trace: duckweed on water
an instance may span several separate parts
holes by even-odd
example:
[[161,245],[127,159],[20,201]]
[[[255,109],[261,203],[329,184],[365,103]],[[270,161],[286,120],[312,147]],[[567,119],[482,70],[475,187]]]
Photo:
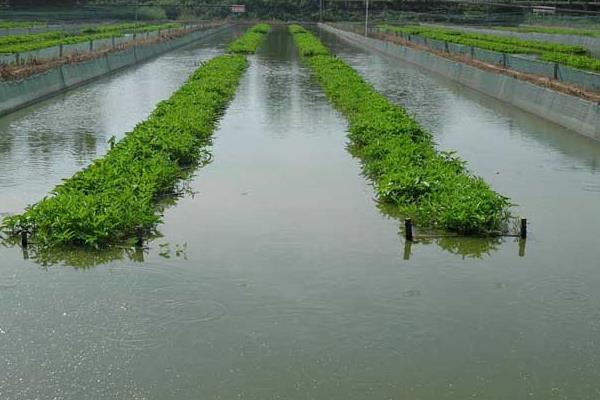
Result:
[[160,103],[146,121],[140,123],[105,155],[54,189],[50,196],[27,208],[23,214],[5,217],[0,228],[14,237],[24,231],[32,235],[35,245],[42,248],[50,248],[68,245],[98,248],[135,237],[137,230],[152,231],[159,222],[158,207],[160,198],[174,193],[178,183],[186,174],[186,170],[198,165],[206,156],[207,152],[204,148],[208,143],[219,118],[234,95],[241,77],[247,66],[247,61],[243,55],[223,55],[210,60],[192,74],[186,83],[167,100]]
[[398,206],[404,215],[412,217],[421,226],[437,227],[465,234],[481,235],[492,234],[505,229],[509,214],[510,201],[492,190],[484,180],[469,173],[464,162],[451,152],[437,152],[431,135],[426,131],[400,107],[393,104],[360,77],[358,73],[341,60],[321,51],[322,44],[313,34],[292,24],[290,29],[300,53],[331,101],[348,118],[352,152],[362,160],[364,172],[373,180],[379,199]]

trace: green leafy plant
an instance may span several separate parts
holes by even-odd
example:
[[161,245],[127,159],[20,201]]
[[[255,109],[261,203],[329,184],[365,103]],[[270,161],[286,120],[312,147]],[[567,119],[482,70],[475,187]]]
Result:
[[297,44],[298,49],[300,54],[305,57],[319,55],[329,55],[329,50],[319,41],[314,39],[313,35],[303,27],[298,25],[290,25],[289,30],[294,36],[294,39]]
[[392,32],[407,35],[417,35],[428,38],[505,53],[516,54],[533,54],[538,55],[540,59],[551,62],[555,62],[579,69],[600,72],[600,59],[590,56],[587,49],[581,46],[575,46],[539,41],[526,40],[504,36],[463,32],[451,29],[424,27],[426,26],[408,26],[398,27],[387,25],[379,26],[385,32]]
[[2,230],[14,236],[25,230],[32,236],[32,241],[37,246],[47,248],[68,245],[98,248],[134,237],[139,229],[151,232],[160,220],[157,205],[160,197],[174,193],[177,183],[184,175],[186,169],[192,168],[205,157],[203,148],[207,145],[218,120],[230,100],[234,95],[239,81],[247,65],[245,57],[237,55],[223,55],[208,61],[193,74],[184,85],[167,100],[160,103],[146,121],[140,123],[105,155],[55,188],[49,196],[29,207],[22,214],[4,218]]
[[600,72],[600,59],[598,59],[586,56],[573,55],[569,54],[551,53],[545,53],[541,55],[541,59],[546,61],[555,62],[573,67],[579,69]]
[[320,41],[311,33],[292,25],[290,29],[300,53],[330,100],[349,120],[350,151],[362,160],[364,173],[373,180],[378,198],[383,202],[395,205],[404,215],[412,217],[420,225],[472,235],[493,235],[505,229],[510,216],[509,211],[511,204],[508,199],[492,190],[484,180],[469,173],[464,162],[452,153],[436,151],[432,137],[402,108],[390,102],[387,98],[380,94],[346,63],[336,57],[320,52],[314,56],[312,49],[319,48]]
[[478,47],[490,50],[511,53],[519,53],[540,54],[543,52],[551,52],[573,54],[587,54],[588,50],[584,46],[570,45],[533,40],[527,40],[508,36],[465,32],[453,29],[414,25],[398,27],[387,25],[382,25],[381,28],[386,31],[402,33],[408,35],[417,35],[433,39],[442,40],[454,43]]
[[228,47],[229,52],[237,54],[254,54],[270,30],[270,25],[262,23],[255,25],[249,29],[240,37],[231,43]]
[[506,31],[520,32],[527,33],[545,33],[552,34],[573,35],[595,37],[600,37],[600,29],[573,28],[567,27],[539,26],[541,25],[530,25],[528,26],[518,26],[494,27],[494,29]]
[[[22,214],[6,217],[0,226],[0,231],[8,233],[13,241],[24,231],[31,236],[36,249],[54,249],[66,246],[77,246],[99,248],[112,244],[127,241],[131,243],[140,231],[153,233],[160,220],[159,210],[162,198],[177,194],[178,184],[188,171],[209,159],[206,148],[218,120],[233,97],[241,77],[247,66],[247,60],[243,55],[230,54],[217,57],[207,62],[192,74],[188,81],[167,100],[160,103],[147,120],[140,123],[117,144],[111,137],[109,152],[56,187],[49,196],[30,206]],[[259,24],[255,30],[263,35],[271,28],[265,24]]]
[[91,28],[87,28],[80,33],[48,32],[38,34],[18,35],[13,35],[0,37],[0,54],[18,53],[38,50],[55,46],[73,44],[114,37],[121,37],[128,33],[141,33],[178,28],[182,25],[174,23],[162,24],[152,24],[129,23],[125,24],[101,25]]
[[0,29],[4,29],[27,28],[31,28],[43,26],[44,26],[48,25],[45,23],[29,21],[0,21]]

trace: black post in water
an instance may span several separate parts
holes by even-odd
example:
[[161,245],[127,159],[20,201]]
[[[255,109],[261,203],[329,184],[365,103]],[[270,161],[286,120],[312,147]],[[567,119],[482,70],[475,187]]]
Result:
[[413,241],[413,227],[412,220],[411,218],[407,218],[406,220],[405,218],[405,239],[408,241]]
[[525,255],[526,244],[526,240],[524,239],[519,239],[519,245],[518,243],[519,248],[519,252],[518,253],[519,257],[524,257]]
[[141,247],[143,246],[144,239],[143,236],[143,229],[141,226],[137,226],[136,229],[135,234],[136,232],[136,246]]
[[525,239],[527,238],[527,219],[525,218],[521,218],[520,223],[520,238]]
[[23,248],[29,247],[28,246],[28,240],[27,231],[23,230],[21,232],[21,244]]
[[411,255],[412,241],[406,240],[404,244],[404,248],[403,257],[404,260],[410,260]]

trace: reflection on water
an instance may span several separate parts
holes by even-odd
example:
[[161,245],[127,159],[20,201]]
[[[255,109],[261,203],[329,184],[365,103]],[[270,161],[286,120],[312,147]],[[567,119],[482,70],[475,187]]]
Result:
[[417,245],[428,245],[434,243],[443,249],[453,254],[461,256],[464,258],[471,258],[482,259],[498,249],[502,245],[507,241],[503,238],[499,237],[489,238],[477,238],[450,236],[429,237],[425,236],[420,236],[413,242],[409,241],[405,241],[404,259],[409,261],[412,250],[412,246]]
[[[124,260],[133,263],[143,263],[150,253],[152,251],[160,257],[168,259],[187,259],[187,243],[170,243],[162,241],[159,238],[155,237],[150,240],[151,247],[129,245],[114,246],[104,249],[61,248],[47,249],[33,246],[21,247],[22,256],[24,260],[32,261],[45,268],[57,265],[64,265],[78,269],[85,269]],[[7,247],[13,247],[18,245],[17,240],[13,239],[2,241],[2,246]]]
[[59,264],[77,268],[89,268],[109,263],[114,261],[125,260],[131,261],[135,263],[140,263],[144,262],[144,249],[140,247],[134,247],[117,246],[106,249],[100,250],[84,250],[77,248],[54,249],[49,250],[32,247],[22,248],[23,255],[24,259],[28,259],[44,267],[48,267]]

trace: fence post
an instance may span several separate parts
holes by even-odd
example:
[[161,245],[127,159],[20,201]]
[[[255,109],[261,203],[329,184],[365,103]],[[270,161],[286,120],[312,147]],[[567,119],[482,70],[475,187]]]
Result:
[[406,242],[405,240],[403,255],[403,260],[410,260],[411,252],[412,242],[407,240]]
[[93,40],[90,40],[89,43],[89,51],[92,52],[93,50]]
[[143,227],[139,226],[137,226],[135,230],[136,236],[136,246],[139,247],[143,247],[144,243],[144,234]]
[[505,69],[507,66],[507,55],[504,53],[502,53],[502,65]]
[[520,221],[520,238],[522,239],[526,239],[527,237],[527,219],[525,218],[521,218]]
[[412,220],[411,218],[407,218],[406,220],[405,218],[405,239],[408,241],[412,241],[414,237],[413,236],[413,229]]
[[111,37],[112,41],[112,47],[114,50],[115,46],[115,37],[113,36]]
[[59,44],[59,58],[62,58],[63,56],[63,44],[61,44],[63,43]]
[[559,73],[559,65],[556,61],[554,64],[554,79],[556,80],[560,80]]

